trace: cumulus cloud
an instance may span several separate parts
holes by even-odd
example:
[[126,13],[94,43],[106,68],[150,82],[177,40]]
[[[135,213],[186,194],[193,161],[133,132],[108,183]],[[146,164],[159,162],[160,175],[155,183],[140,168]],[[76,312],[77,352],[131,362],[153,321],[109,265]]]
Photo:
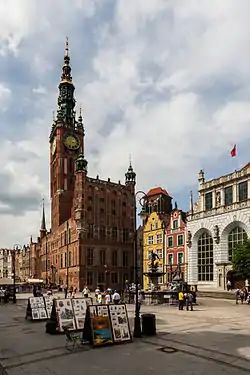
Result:
[[[138,188],[146,190],[156,185],[161,185],[180,201],[180,206],[187,209],[186,192],[196,183],[198,170],[205,165],[215,176],[220,163],[220,172],[229,172],[228,155],[233,144],[237,143],[238,149],[250,135],[250,75],[249,71],[250,51],[250,25],[249,21],[250,5],[248,0],[242,0],[240,8],[235,0],[202,0],[176,1],[154,0],[71,0],[38,1],[28,0],[11,0],[2,4],[0,18],[0,129],[3,139],[0,151],[1,184],[0,203],[0,220],[1,246],[10,246],[16,242],[26,243],[31,232],[36,236],[40,222],[41,198],[46,197],[46,207],[49,214],[49,150],[48,137],[52,120],[52,111],[56,109],[57,87],[60,78],[65,36],[69,36],[70,50],[77,101],[83,105],[86,133],[86,156],[89,162],[90,174],[118,181],[124,178],[130,154],[138,176]],[[241,152],[241,162],[248,162],[248,155]]]

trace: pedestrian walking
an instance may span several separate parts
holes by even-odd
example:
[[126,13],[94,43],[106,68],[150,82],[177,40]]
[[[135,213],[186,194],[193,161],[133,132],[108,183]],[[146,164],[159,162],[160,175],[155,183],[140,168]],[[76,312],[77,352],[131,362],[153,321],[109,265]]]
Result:
[[115,290],[114,294],[113,295],[113,303],[117,305],[118,304],[119,304],[121,298],[119,293]]

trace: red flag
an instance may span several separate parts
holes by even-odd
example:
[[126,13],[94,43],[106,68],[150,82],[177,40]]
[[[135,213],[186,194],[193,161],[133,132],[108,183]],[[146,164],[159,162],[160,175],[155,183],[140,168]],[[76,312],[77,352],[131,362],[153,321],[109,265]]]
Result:
[[233,149],[231,151],[231,157],[235,157],[236,155],[236,145],[234,145]]

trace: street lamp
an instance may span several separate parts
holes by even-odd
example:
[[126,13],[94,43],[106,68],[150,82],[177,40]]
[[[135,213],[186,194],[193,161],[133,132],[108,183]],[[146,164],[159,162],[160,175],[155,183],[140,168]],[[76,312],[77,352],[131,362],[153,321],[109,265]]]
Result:
[[27,279],[30,278],[31,274],[31,257],[30,246],[28,245],[24,245],[23,248],[25,252],[25,259],[27,259],[27,251],[28,253],[29,260],[28,267],[28,276],[27,273],[27,267],[25,267],[25,278],[27,275]]
[[66,243],[67,247],[66,250],[66,273],[67,271],[66,278],[66,284],[68,290],[69,288],[69,284],[68,286],[69,280],[69,258],[68,260],[69,256],[68,252],[69,248],[68,250],[69,240],[69,225],[67,220],[66,229]]
[[21,245],[17,244],[16,243],[13,247],[12,254],[12,264],[13,282],[13,303],[16,303],[16,283],[15,285],[16,279],[16,252],[20,252],[21,248],[22,248]]
[[139,203],[143,208],[142,200],[146,197],[146,193],[142,191],[138,191],[135,195],[134,210],[134,247],[135,269],[135,287],[136,285],[135,292],[136,293],[135,300],[135,308],[134,329],[134,337],[139,338],[140,338],[142,334],[141,331],[140,310],[139,301],[139,296],[138,294],[139,290],[138,286],[139,282],[138,252],[138,248],[137,227],[136,223],[137,213],[137,199],[138,195],[142,195],[139,199]]
[[46,288],[48,285],[48,258],[47,260],[48,254],[48,244],[47,229],[46,231],[46,237],[45,250],[45,254],[46,260],[45,258],[46,266],[45,270],[46,272]]

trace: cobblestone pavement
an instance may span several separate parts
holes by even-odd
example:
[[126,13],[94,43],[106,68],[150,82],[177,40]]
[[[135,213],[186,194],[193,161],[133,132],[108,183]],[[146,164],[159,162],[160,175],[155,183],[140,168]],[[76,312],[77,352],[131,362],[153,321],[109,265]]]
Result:
[[[57,375],[86,373],[92,375],[112,373],[112,375],[139,374],[137,373],[161,375],[168,373],[172,375],[182,374],[189,375],[207,375],[213,373],[217,375],[242,375],[250,372],[250,305],[235,305],[234,301],[225,301],[206,299],[193,311],[178,311],[175,307],[159,306],[142,306],[142,312],[152,312],[156,314],[158,335],[154,337],[138,339],[132,343],[96,349],[83,346],[82,349],[69,352],[64,349],[65,339],[63,335],[50,336],[45,333],[45,322],[39,322],[25,321],[25,300],[19,300],[16,305],[12,304],[0,306],[0,361],[2,365],[0,369],[0,374],[19,375],[43,375],[52,374]],[[132,322],[134,306],[128,305],[128,312]]]

